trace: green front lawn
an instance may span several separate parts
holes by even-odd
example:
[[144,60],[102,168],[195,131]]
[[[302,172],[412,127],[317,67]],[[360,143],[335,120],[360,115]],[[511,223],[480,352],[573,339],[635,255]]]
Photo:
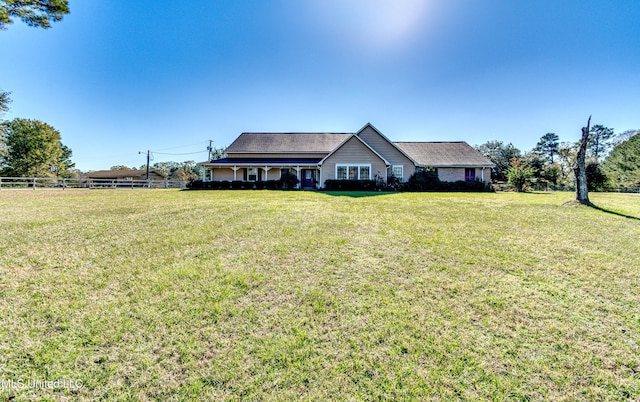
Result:
[[[562,204],[574,197],[569,193],[538,194],[334,193],[249,191],[104,190],[0,190],[0,398],[36,399],[179,400],[385,399],[600,400],[640,399],[640,195],[591,194],[591,200],[604,210]],[[20,383],[79,379],[72,385],[19,387]]]

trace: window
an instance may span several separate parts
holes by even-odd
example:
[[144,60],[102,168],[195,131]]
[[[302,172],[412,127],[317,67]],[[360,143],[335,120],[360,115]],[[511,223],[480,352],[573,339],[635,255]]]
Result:
[[348,167],[349,171],[349,180],[357,180],[358,178],[358,166],[350,166]]
[[248,168],[247,171],[247,180],[250,181],[257,181],[258,173],[257,168]]
[[359,165],[356,164],[352,165],[336,165],[336,179],[341,180],[371,180],[371,175],[370,173],[371,169],[371,165]]
[[465,168],[465,181],[475,181],[475,168]]
[[347,178],[347,166],[337,166],[337,171],[336,178],[339,180],[346,180]]
[[370,180],[370,166],[366,165],[368,166],[360,166],[359,169],[360,176],[360,180]]
[[392,175],[401,181],[403,181],[403,165],[393,165],[392,168]]

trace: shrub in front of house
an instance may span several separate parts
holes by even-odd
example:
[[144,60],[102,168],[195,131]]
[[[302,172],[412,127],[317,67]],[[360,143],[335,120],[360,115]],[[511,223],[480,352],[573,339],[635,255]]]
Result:
[[290,172],[286,171],[282,173],[280,179],[276,182],[278,182],[278,187],[284,189],[294,189],[296,186],[300,181],[295,174],[294,174]]
[[446,192],[481,192],[490,191],[490,187],[486,185],[486,184],[479,180],[472,181],[466,181],[444,182],[440,182],[439,191]]
[[193,190],[202,189],[204,188],[204,182],[201,180],[195,180],[187,183],[186,188],[189,189]]
[[413,173],[405,183],[400,186],[400,191],[419,192],[434,191],[438,191],[441,183],[435,170],[429,169],[421,169]]
[[479,192],[492,191],[490,187],[480,180],[447,182],[440,181],[435,170],[429,169],[423,169],[415,172],[408,180],[400,186],[400,191],[419,192]]
[[270,190],[274,190],[279,188],[279,184],[277,180],[269,180],[267,181],[263,181],[251,182],[245,183],[245,187],[250,189],[252,188],[258,190],[263,190],[265,189]]
[[[275,190],[295,188],[296,183],[298,182],[290,180],[287,185],[293,187],[286,187],[281,180],[272,180],[251,182],[238,180],[234,181],[209,181],[195,180],[188,183],[186,187],[191,190],[230,190],[228,189],[237,190],[249,190],[253,189],[258,190]],[[293,176],[296,181],[297,179],[294,174]]]
[[192,190],[202,190],[215,189],[215,182],[208,182],[200,180],[191,180],[193,181],[189,181],[186,185],[186,188]]
[[234,190],[245,189],[245,184],[243,181],[235,180],[230,182],[230,189]]
[[327,191],[376,191],[376,181],[372,180],[326,180],[325,182],[324,189]]

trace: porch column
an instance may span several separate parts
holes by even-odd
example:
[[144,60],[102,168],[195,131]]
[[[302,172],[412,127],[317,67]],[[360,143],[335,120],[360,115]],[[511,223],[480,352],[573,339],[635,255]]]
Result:
[[264,181],[267,181],[268,179],[268,171],[271,169],[267,166],[264,167],[265,175]]
[[233,180],[236,181],[237,181],[237,173],[238,167],[234,165],[232,169],[233,169]]
[[298,185],[297,183],[298,188],[301,188],[301,179],[300,170],[300,166],[297,166],[296,169],[297,173],[296,174],[298,181]]
[[209,171],[210,178],[209,176],[209,181],[213,181],[213,176],[214,176],[213,172],[214,170],[212,167]]
[[483,183],[484,181],[484,175],[485,167],[483,166],[481,170],[481,179]]
[[321,166],[317,166],[317,168],[319,172],[318,184],[318,188],[321,188],[322,186],[322,168]]

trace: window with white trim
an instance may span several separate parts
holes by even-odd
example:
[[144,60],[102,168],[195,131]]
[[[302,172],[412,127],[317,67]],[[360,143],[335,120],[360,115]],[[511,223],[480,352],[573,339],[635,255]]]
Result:
[[465,181],[475,181],[476,178],[475,173],[476,173],[475,168],[465,168]]
[[403,181],[403,165],[393,165],[392,168],[392,175],[401,181]]
[[250,181],[257,181],[258,175],[258,169],[256,168],[248,168],[247,171],[247,180]]
[[336,180],[371,180],[371,165],[369,164],[364,165],[356,164],[336,164]]
[[370,180],[370,167],[369,165],[363,166],[365,165],[361,165],[360,167],[359,165],[359,179],[362,180]]

